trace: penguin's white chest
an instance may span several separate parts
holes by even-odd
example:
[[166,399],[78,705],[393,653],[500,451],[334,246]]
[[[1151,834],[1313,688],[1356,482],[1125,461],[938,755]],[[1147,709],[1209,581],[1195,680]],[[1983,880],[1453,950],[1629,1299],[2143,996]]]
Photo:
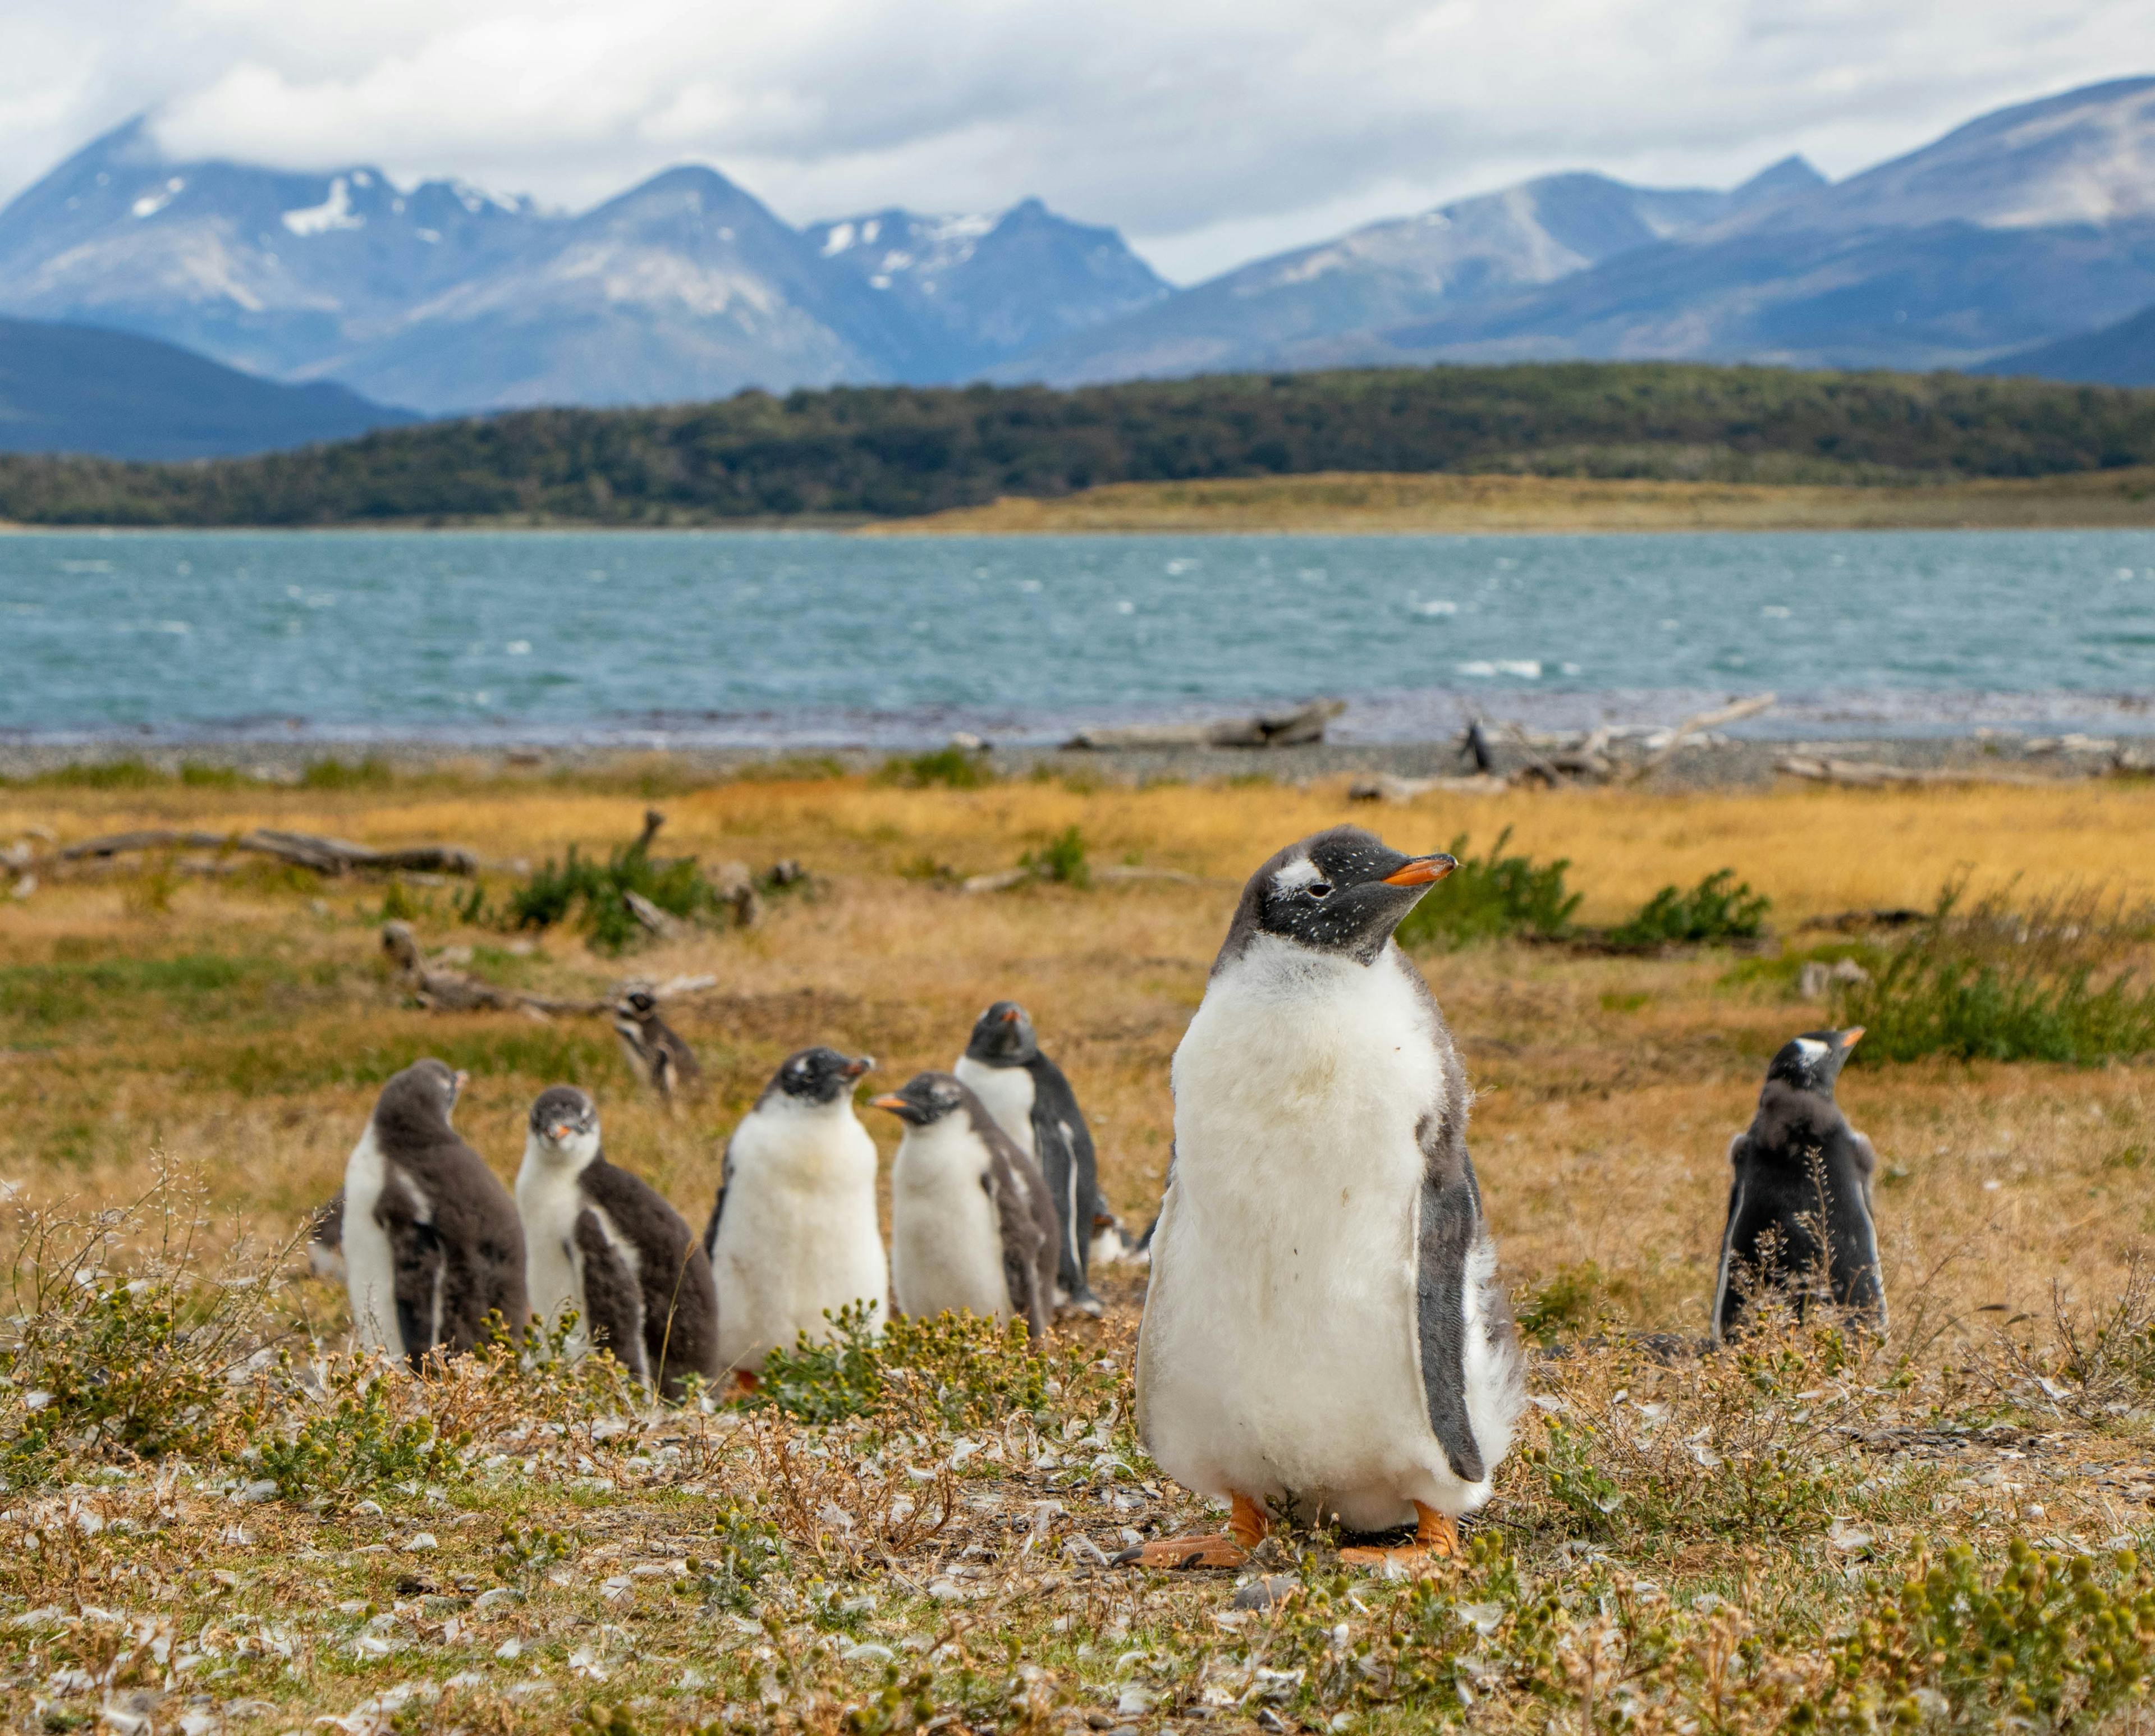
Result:
[[931,1317],[944,1312],[967,1311],[985,1319],[1006,1320],[1012,1317],[1008,1278],[1004,1267],[1000,1219],[985,1184],[990,1155],[962,1112],[945,1116],[924,1128],[908,1127],[893,1170],[893,1275],[898,1308],[909,1316]]
[[875,1188],[878,1160],[874,1144],[848,1104],[803,1107],[782,1098],[753,1111],[735,1132],[729,1147],[731,1170],[713,1256],[722,1365],[753,1370],[775,1348],[792,1349],[803,1332],[817,1340],[829,1336],[831,1317],[852,1303],[873,1303],[878,1329],[888,1310],[888,1273],[877,1214]]
[[1038,1160],[1032,1118],[1036,1084],[1031,1069],[1022,1067],[994,1067],[967,1057],[961,1057],[954,1068],[955,1076],[972,1089],[1001,1128],[1025,1152]]
[[1163,1467],[1186,1486],[1211,1493],[1293,1498],[1362,1529],[1380,1529],[1410,1519],[1414,1498],[1457,1513],[1467,1503],[1430,1426],[1421,1383],[1417,1315],[1417,1218],[1425,1162],[1416,1129],[1445,1100],[1446,1082],[1427,1005],[1394,949],[1368,967],[1262,939],[1212,982],[1174,1059],[1176,1140],[1174,1178],[1158,1232],[1141,1341],[1140,1401],[1148,1445]]
[[586,1204],[577,1171],[567,1164],[550,1161],[528,1149],[515,1185],[515,1199],[525,1232],[529,1305],[550,1334],[571,1311],[580,1318],[566,1349],[571,1355],[583,1349],[588,1337],[588,1309],[583,1289],[581,1257],[576,1242],[577,1225]]
[[397,1314],[394,1261],[389,1241],[376,1215],[389,1173],[371,1120],[348,1159],[346,1174],[342,1245],[352,1324],[357,1341],[362,1349],[383,1351],[393,1358],[406,1353]]

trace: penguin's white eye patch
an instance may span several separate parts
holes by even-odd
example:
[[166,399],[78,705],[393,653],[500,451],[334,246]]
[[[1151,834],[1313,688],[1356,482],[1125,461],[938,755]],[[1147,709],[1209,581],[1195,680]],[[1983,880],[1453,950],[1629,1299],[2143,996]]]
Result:
[[1807,1068],[1824,1059],[1829,1051],[1825,1043],[1812,1038],[1799,1037],[1795,1040],[1799,1054]]
[[1321,873],[1314,863],[1305,857],[1288,863],[1277,873],[1273,883],[1276,889],[1282,893],[1291,893],[1321,882]]

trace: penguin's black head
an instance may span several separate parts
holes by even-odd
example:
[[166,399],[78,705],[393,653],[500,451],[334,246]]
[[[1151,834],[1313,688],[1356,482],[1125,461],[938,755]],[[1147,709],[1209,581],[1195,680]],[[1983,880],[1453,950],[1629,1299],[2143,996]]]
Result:
[[448,1128],[451,1114],[467,1075],[431,1057],[413,1063],[395,1075],[383,1086],[372,1117],[376,1129],[393,1138],[402,1133],[422,1138]]
[[1842,1030],[1820,1030],[1801,1034],[1787,1043],[1774,1055],[1767,1072],[1767,1085],[1778,1084],[1833,1098],[1836,1078],[1854,1047],[1864,1033],[1863,1027],[1853,1027]]
[[982,1014],[974,1027],[965,1053],[969,1058],[992,1066],[1022,1066],[1031,1062],[1040,1052],[1031,1022],[1023,1007],[1016,1002],[1005,1001],[994,1003]]
[[546,1088],[534,1102],[529,1118],[531,1132],[560,1145],[581,1135],[596,1135],[599,1124],[596,1104],[587,1093],[577,1088],[564,1084]]
[[870,1099],[871,1106],[888,1110],[913,1128],[929,1126],[963,1106],[970,1093],[960,1081],[947,1073],[926,1070],[917,1074],[899,1090]]
[[849,1057],[831,1047],[820,1046],[797,1052],[781,1065],[769,1088],[799,1104],[811,1105],[828,1104],[850,1096],[852,1086],[874,1066],[873,1057]]
[[1253,933],[1268,934],[1313,950],[1344,955],[1365,964],[1374,961],[1398,924],[1431,885],[1456,868],[1456,861],[1447,854],[1404,856],[1360,828],[1340,826],[1284,848],[1257,870],[1246,887],[1222,958],[1239,950]]
[[617,1017],[639,1024],[653,1017],[658,1011],[658,1000],[653,985],[639,981],[625,983],[617,993],[614,1009]]

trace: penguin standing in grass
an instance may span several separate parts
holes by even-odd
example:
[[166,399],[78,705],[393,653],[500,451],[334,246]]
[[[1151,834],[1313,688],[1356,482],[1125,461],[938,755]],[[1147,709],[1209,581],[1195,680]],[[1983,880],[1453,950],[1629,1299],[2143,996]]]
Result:
[[1730,1143],[1732,1184],[1714,1300],[1713,1337],[1722,1342],[1741,1331],[1745,1304],[1760,1292],[1777,1293],[1802,1317],[1809,1302],[1827,1300],[1882,1333],[1887,1323],[1872,1206],[1876,1155],[1869,1139],[1851,1129],[1835,1099],[1835,1082],[1864,1027],[1802,1033],[1781,1047],[1769,1064],[1753,1121]]
[[826,1046],[800,1050],[783,1062],[727,1145],[720,1186],[704,1237],[716,1279],[720,1362],[750,1385],[771,1349],[792,1349],[804,1333],[818,1341],[830,1337],[832,1319],[848,1305],[871,1304],[879,1332],[888,1305],[888,1273],[877,1212],[877,1148],[854,1112],[854,1087],[874,1067],[872,1057],[849,1057]]
[[1520,1354],[1466,1141],[1470,1094],[1460,1057],[1428,986],[1392,938],[1401,919],[1456,864],[1448,855],[1404,856],[1357,827],[1340,827],[1282,849],[1251,877],[1173,1066],[1175,1145],[1156,1233],[1137,1365],[1137,1417],[1144,1443],[1161,1468],[1187,1488],[1231,1503],[1226,1534],[1152,1540],[1120,1558],[1157,1567],[1237,1566],[1266,1533],[1274,1503],[1364,1534],[1413,1525],[1412,1542],[1343,1551],[1354,1564],[1418,1567],[1459,1549],[1456,1519],[1485,1503],[1523,1402]]
[[878,1097],[871,1103],[898,1116],[906,1126],[892,1175],[893,1273],[897,1308],[909,1317],[965,1311],[990,1320],[1024,1319],[1035,1344],[1044,1342],[1052,1308],[1060,1226],[1038,1165],[1008,1136],[970,1088],[951,1074],[923,1071],[898,1092]]
[[712,1276],[704,1251],[673,1207],[642,1180],[607,1160],[596,1104],[581,1088],[559,1084],[540,1093],[530,1111],[526,1146],[514,1192],[528,1247],[528,1283],[531,1305],[550,1330],[572,1310],[577,1319],[571,1349],[605,1348],[645,1387],[678,1401],[690,1375],[715,1385],[719,1371]]
[[361,1345],[421,1364],[431,1351],[464,1352],[481,1343],[493,1323],[514,1335],[528,1323],[525,1243],[514,1201],[485,1164],[453,1130],[449,1118],[466,1076],[430,1057],[405,1068],[386,1083],[347,1164],[342,1199],[341,1243],[355,1331]]
[[611,1009],[612,1022],[624,1057],[641,1083],[653,1090],[671,1110],[678,1098],[694,1096],[700,1089],[703,1074],[692,1048],[663,1018],[657,990],[649,982],[634,981],[623,984],[616,992]]
[[1089,1260],[1103,1214],[1098,1193],[1095,1150],[1088,1126],[1065,1075],[1041,1050],[1031,1021],[1024,1008],[1013,1001],[998,1001],[981,1014],[953,1074],[970,1088],[1014,1143],[1037,1162],[1053,1201],[1058,1223],[1056,1302],[1098,1317],[1103,1307],[1088,1286]]

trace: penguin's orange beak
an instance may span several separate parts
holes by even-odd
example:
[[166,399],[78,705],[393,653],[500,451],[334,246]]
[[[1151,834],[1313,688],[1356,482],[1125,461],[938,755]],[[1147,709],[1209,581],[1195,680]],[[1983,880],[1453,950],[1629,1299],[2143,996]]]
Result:
[[1845,1028],[1840,1034],[1840,1045],[1844,1050],[1852,1049],[1865,1033],[1866,1027],[1858,1026]]
[[1020,1016],[1019,1010],[1013,1008],[1007,1011],[1001,1017],[1003,1022],[1016,1022]]
[[1411,859],[1393,873],[1384,878],[1383,883],[1397,888],[1412,888],[1432,883],[1446,877],[1458,866],[1456,859],[1446,853],[1438,853]]
[[869,1100],[869,1106],[892,1111],[898,1111],[908,1107],[907,1101],[897,1093],[883,1093]]
[[874,1064],[873,1057],[863,1056],[848,1062],[842,1070],[844,1076],[849,1079],[857,1079],[873,1069]]
[[573,1130],[570,1124],[556,1124],[549,1129],[549,1137],[557,1143],[565,1141]]

